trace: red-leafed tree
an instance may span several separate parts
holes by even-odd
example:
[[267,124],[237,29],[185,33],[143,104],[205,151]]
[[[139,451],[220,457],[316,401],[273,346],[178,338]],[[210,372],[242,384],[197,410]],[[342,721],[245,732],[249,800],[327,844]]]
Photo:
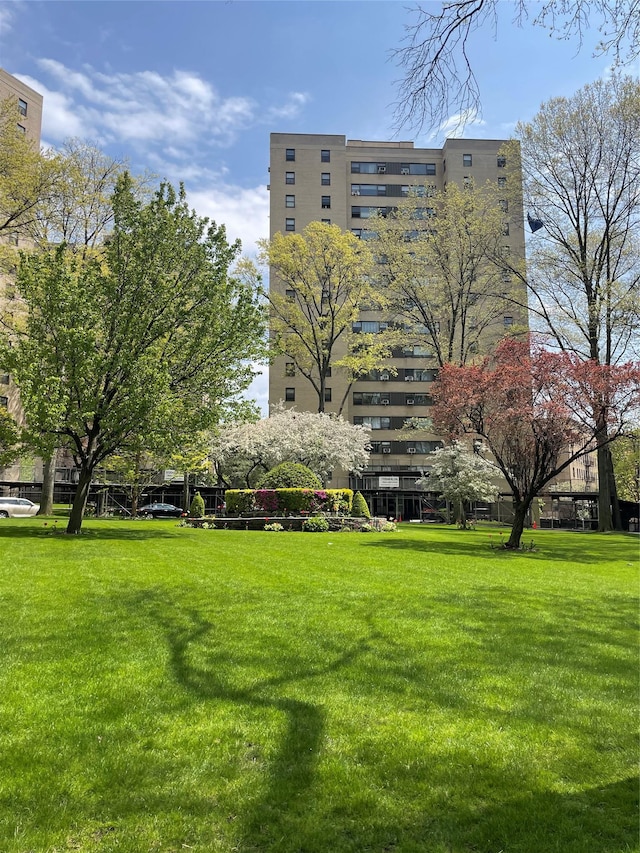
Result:
[[631,363],[617,366],[599,365],[592,361],[582,361],[570,353],[551,352],[530,341],[507,338],[479,365],[458,367],[447,363],[441,370],[434,391],[433,421],[438,431],[453,436],[476,434],[484,439],[513,493],[514,521],[507,548],[518,548],[530,504],[546,485],[577,458],[614,439],[625,427],[640,404],[640,365]]

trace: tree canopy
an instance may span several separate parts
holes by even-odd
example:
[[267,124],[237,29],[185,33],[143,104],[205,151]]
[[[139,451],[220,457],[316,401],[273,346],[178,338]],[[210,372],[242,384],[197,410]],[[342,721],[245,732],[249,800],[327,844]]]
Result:
[[212,457],[217,466],[222,478],[241,475],[248,487],[253,487],[256,477],[282,462],[302,463],[309,468],[326,484],[335,468],[340,468],[348,472],[360,473],[368,461],[370,433],[365,427],[350,424],[343,417],[333,414],[306,412],[276,407],[270,417],[253,423],[239,423],[222,430],[212,449]]
[[142,434],[147,449],[154,449],[170,434],[174,442],[213,425],[233,408],[234,402],[253,378],[249,362],[261,354],[265,320],[255,290],[229,273],[240,246],[227,244],[224,230],[189,210],[184,193],[164,183],[149,201],[136,199],[131,179],[126,174],[119,178],[113,198],[113,230],[101,250],[82,257],[64,243],[48,251],[22,256],[16,281],[26,309],[13,328],[14,346],[4,348],[1,359],[18,383],[27,421],[72,450],[81,474],[67,531],[79,532],[95,465],[116,451],[138,446]]
[[454,440],[450,445],[438,448],[427,458],[428,470],[417,483],[433,491],[439,492],[454,505],[457,522],[466,529],[466,518],[465,503],[482,500],[494,501],[499,493],[495,480],[500,473],[496,466],[458,440]]
[[449,363],[464,364],[502,337],[505,309],[512,313],[513,300],[506,302],[511,290],[511,274],[505,263],[504,213],[500,206],[495,187],[489,184],[479,187],[470,181],[464,187],[450,182],[443,192],[429,186],[417,187],[389,213],[372,217],[368,222],[371,238],[367,240],[378,262],[375,274],[384,293],[390,314],[402,330],[403,345],[420,345],[435,356],[438,365]]
[[528,341],[505,338],[481,364],[468,366],[444,365],[434,386],[435,405],[432,413],[435,426],[442,433],[453,437],[468,434],[482,436],[511,489],[514,505],[514,521],[508,546],[518,548],[526,516],[532,501],[553,478],[579,457],[610,441],[624,430],[640,403],[640,366],[632,364],[609,366],[581,360],[571,353],[552,352]]
[[[547,334],[548,344],[576,354],[579,358],[606,365],[620,363],[640,353],[640,84],[631,78],[616,76],[585,86],[570,98],[555,98],[543,104],[532,121],[517,125],[518,143],[510,143],[506,151],[508,168],[516,168],[512,188],[522,179],[526,207],[540,225],[529,241],[529,258],[526,277],[532,326]],[[608,445],[603,443],[598,451],[600,521],[610,528],[616,519],[615,483]],[[522,277],[520,270],[514,270],[515,276]]]
[[46,154],[41,153],[36,143],[17,130],[20,118],[16,98],[8,98],[0,101],[0,235],[16,237],[28,234],[37,222],[40,206],[48,201],[51,196],[60,171],[60,158],[50,152]]
[[349,383],[360,374],[383,364],[390,355],[390,346],[384,335],[358,334],[352,328],[364,306],[380,306],[380,296],[371,284],[373,261],[366,243],[335,225],[312,222],[299,234],[276,234],[271,241],[262,241],[262,259],[270,265],[272,279],[266,295],[270,306],[270,346],[274,355],[286,354],[313,387],[318,396],[318,412],[324,411],[326,382],[331,370],[342,367]]

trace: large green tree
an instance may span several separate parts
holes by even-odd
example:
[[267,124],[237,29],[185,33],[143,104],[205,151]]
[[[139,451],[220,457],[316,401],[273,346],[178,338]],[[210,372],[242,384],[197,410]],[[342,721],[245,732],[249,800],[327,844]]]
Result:
[[[533,121],[517,125],[518,144],[509,144],[506,161],[522,173],[525,201],[535,226],[539,226],[531,238],[526,279],[533,325],[548,334],[550,341],[562,350],[574,352],[579,358],[613,366],[639,354],[640,339],[640,83],[632,78],[615,76],[583,87],[571,98],[555,98],[543,104]],[[608,442],[601,442],[598,452],[599,494],[599,524],[603,531],[619,525],[613,469]],[[601,428],[606,430],[606,400],[596,408],[605,415]]]
[[28,422],[72,449],[80,473],[67,532],[79,533],[94,470],[110,454],[139,444],[139,436],[168,433],[177,447],[197,430],[212,427],[251,382],[250,360],[260,356],[263,338],[263,317],[254,288],[229,273],[240,244],[228,245],[224,230],[191,212],[183,192],[163,184],[150,201],[144,202],[135,198],[132,180],[126,174],[119,179],[113,198],[113,224],[111,234],[102,249],[82,257],[64,244],[48,252],[21,257],[17,283],[25,305],[25,316],[13,347],[4,349],[3,358],[17,381]]
[[511,269],[505,265],[507,257],[512,268],[516,259],[508,257],[509,247],[504,232],[505,214],[500,205],[496,188],[488,183],[479,187],[470,180],[465,187],[451,182],[443,192],[429,186],[417,187],[392,212],[369,219],[369,243],[377,261],[375,275],[396,321],[403,329],[404,344],[421,346],[433,355],[439,367],[446,363],[465,364],[477,354],[495,344],[504,333],[503,318],[506,310],[511,315],[513,301],[506,302],[514,287]]
[[388,336],[358,333],[354,326],[365,306],[381,307],[381,297],[372,285],[371,275],[373,266],[371,254],[365,242],[334,225],[312,221],[301,234],[276,234],[271,241],[262,241],[262,259],[270,265],[271,281],[267,296],[270,308],[270,343],[273,355],[286,354],[296,366],[297,371],[309,381],[317,394],[319,412],[324,411],[326,381],[331,371],[342,368],[347,381],[343,404],[350,385],[357,376],[384,364],[390,353]]

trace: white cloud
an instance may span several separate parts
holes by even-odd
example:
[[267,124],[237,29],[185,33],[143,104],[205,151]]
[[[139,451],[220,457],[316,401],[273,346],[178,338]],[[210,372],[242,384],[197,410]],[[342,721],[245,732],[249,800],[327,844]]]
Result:
[[11,31],[14,19],[14,13],[12,8],[6,3],[0,6],[0,37],[6,35]]
[[274,118],[293,117],[301,111],[309,99],[305,93],[295,92],[288,94],[282,104],[262,105],[250,97],[240,96],[223,97],[213,85],[195,73],[177,69],[168,75],[146,70],[132,73],[103,73],[86,64],[80,69],[73,69],[56,60],[43,58],[37,62],[50,86],[32,79],[29,84],[45,95],[43,133],[49,140],[60,141],[71,134],[93,139],[104,145],[116,142],[126,143],[147,153],[150,146],[169,146],[184,163],[192,160],[194,148],[219,148],[231,145],[242,131],[254,126],[272,122]]
[[188,182],[186,186],[189,204],[202,216],[207,216],[219,224],[225,224],[228,240],[241,239],[244,254],[255,255],[257,239],[269,237],[269,199],[266,187],[246,188],[224,184],[213,184],[190,191]]
[[476,110],[471,109],[452,115],[444,122],[439,127],[430,137],[430,141],[436,137],[451,138],[462,138],[469,127],[481,127],[486,125],[486,122],[480,118]]

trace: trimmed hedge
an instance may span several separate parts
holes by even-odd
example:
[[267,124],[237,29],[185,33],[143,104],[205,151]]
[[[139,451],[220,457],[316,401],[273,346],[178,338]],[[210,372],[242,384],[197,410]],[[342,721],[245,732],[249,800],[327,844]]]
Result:
[[353,491],[349,489],[318,489],[283,488],[281,489],[232,490],[225,491],[226,513],[231,516],[252,512],[264,512],[270,514],[295,515],[319,512],[339,513],[350,516],[353,498]]

